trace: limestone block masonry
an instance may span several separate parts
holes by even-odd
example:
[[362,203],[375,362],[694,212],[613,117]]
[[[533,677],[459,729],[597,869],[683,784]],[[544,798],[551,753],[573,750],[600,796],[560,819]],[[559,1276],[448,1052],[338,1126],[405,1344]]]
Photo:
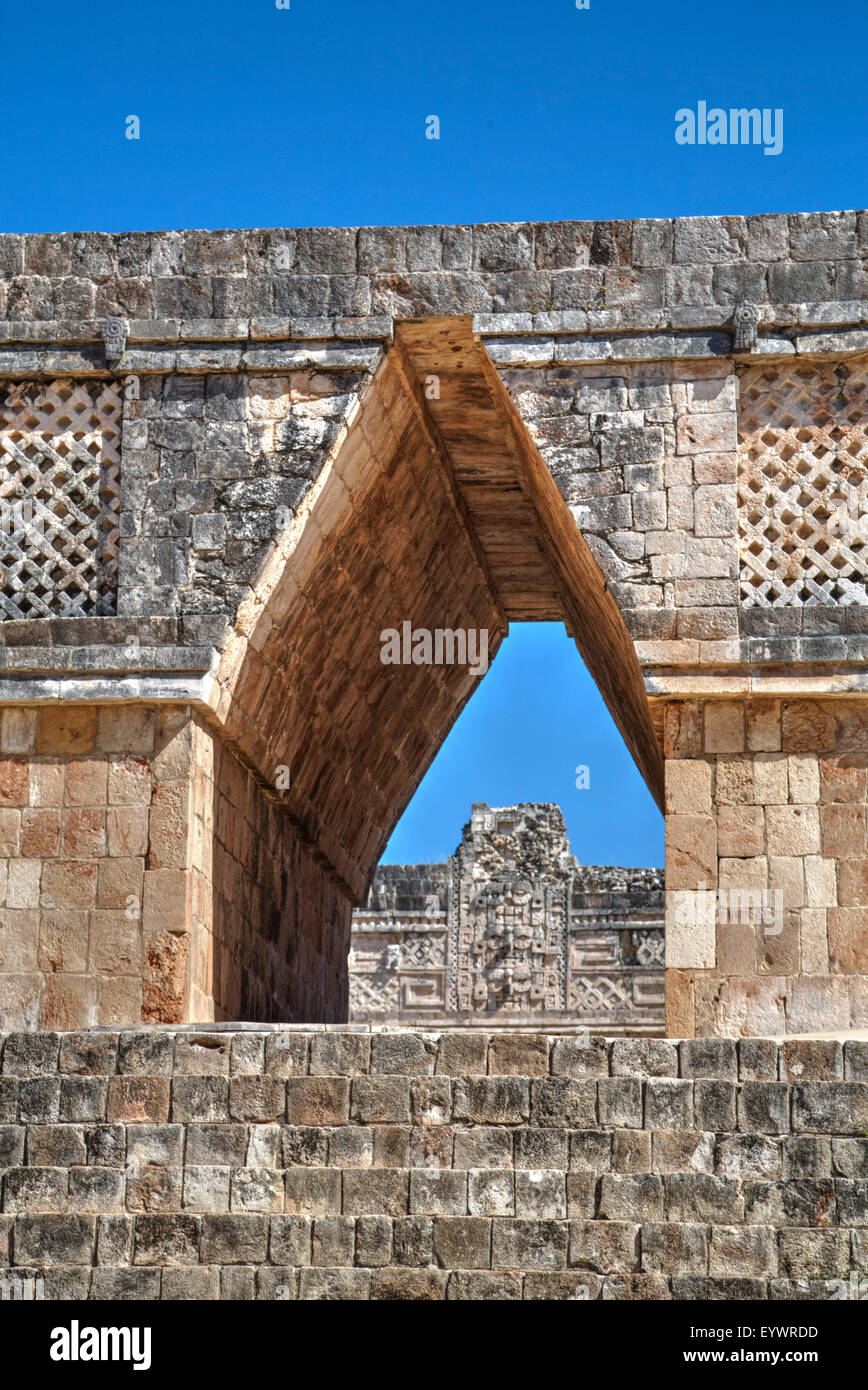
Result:
[[225,1028],[15,1033],[0,1039],[0,1275],[4,1289],[39,1289],[46,1299],[787,1299],[843,1299],[868,1268],[868,1042],[594,1039],[549,1034],[417,1033],[348,1028]]
[[868,1028],[864,786],[868,697],[868,212],[842,211],[768,216],[432,227],[0,235],[0,894],[0,1027],[15,1029],[223,1020],[338,1021],[347,1018],[351,913],[363,903],[389,835],[481,675],[464,663],[383,665],[383,629],[485,631],[491,661],[513,621],[563,621],[667,820],[667,1030],[671,1035],[753,1035]]

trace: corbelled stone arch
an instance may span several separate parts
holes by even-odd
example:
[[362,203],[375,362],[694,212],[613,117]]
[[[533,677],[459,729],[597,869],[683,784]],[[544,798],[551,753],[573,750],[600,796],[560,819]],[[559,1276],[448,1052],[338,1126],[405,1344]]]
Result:
[[[211,703],[222,727],[208,758],[235,751],[280,820],[284,871],[272,879],[278,900],[260,929],[272,938],[266,953],[224,893],[200,933],[199,968],[203,1006],[223,1015],[339,1017],[346,1004],[346,963],[352,905],[360,902],[392,830],[452,725],[484,673],[479,634],[485,634],[487,662],[494,657],[511,620],[565,621],[657,802],[662,804],[662,765],[633,645],[615,599],[468,319],[428,319],[397,325],[395,340],[346,423],[298,517],[274,547],[226,642],[214,676]],[[468,633],[468,663],[383,664],[383,632],[402,632]]]

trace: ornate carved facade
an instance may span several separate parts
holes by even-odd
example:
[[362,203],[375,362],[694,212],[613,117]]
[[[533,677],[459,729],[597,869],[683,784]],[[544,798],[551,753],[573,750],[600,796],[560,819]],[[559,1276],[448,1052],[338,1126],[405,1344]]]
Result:
[[350,1008],[353,1021],[471,1023],[500,1027],[537,1026],[541,1021],[567,1023],[605,1032],[654,1033],[663,1031],[663,870],[581,866],[571,854],[561,810],[553,804],[529,804],[498,808],[476,803],[455,854],[444,864],[378,867],[366,904],[354,913],[350,965]]

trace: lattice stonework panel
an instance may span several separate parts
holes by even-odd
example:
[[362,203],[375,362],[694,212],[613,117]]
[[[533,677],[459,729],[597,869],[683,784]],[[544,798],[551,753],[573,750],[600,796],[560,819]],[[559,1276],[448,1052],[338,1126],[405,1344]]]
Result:
[[58,380],[51,383],[22,383],[0,386],[0,619],[23,619],[50,616],[106,615],[116,612],[120,454],[123,400],[116,383]]
[[740,379],[738,497],[741,598],[744,605],[771,607],[814,605],[868,605],[868,363],[858,358],[847,363],[756,367],[746,370]]

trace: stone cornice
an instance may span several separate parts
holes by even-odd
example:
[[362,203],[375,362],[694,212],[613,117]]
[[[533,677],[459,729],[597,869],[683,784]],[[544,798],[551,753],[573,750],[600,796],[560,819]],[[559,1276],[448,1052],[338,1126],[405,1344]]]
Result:
[[[107,361],[100,320],[24,321],[0,320],[0,377],[82,376],[249,371],[254,373],[304,369],[371,370],[381,349],[392,341],[396,321],[386,316],[358,318],[279,319],[128,320],[125,352]],[[806,304],[758,305],[758,340],[750,351],[734,350],[733,305],[708,305],[475,314],[472,327],[496,364],[511,365],[736,357],[747,362],[761,356],[827,356],[868,352],[868,301],[835,301]]]

